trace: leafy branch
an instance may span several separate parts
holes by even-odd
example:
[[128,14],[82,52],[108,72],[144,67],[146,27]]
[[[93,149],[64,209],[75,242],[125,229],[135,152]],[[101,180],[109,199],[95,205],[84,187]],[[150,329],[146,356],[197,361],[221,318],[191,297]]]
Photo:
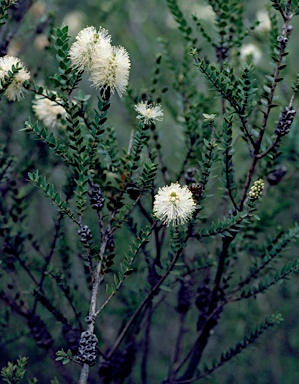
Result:
[[137,241],[133,243],[133,247],[129,249],[128,254],[125,254],[122,263],[120,263],[118,275],[114,275],[114,284],[106,284],[106,293],[108,297],[107,299],[95,313],[94,315],[95,319],[100,314],[123,284],[124,280],[133,272],[132,265],[140,249],[149,241],[148,239],[152,231],[153,226],[148,228],[141,232],[140,236],[136,237]]
[[36,171],[32,173],[28,172],[29,179],[33,182],[41,189],[42,189],[46,196],[50,198],[53,202],[54,204],[59,210],[61,212],[65,215],[69,217],[72,221],[79,225],[80,225],[80,223],[73,212],[68,207],[68,203],[64,200],[62,198],[60,193],[56,192],[55,191],[54,185],[52,184],[47,183],[46,177],[44,177],[40,176],[38,171]]
[[15,364],[11,362],[8,363],[7,367],[3,367],[1,371],[1,375],[4,381],[10,384],[15,384],[21,381],[24,377],[26,372],[25,368],[28,362],[28,358],[26,357],[20,357]]
[[290,229],[287,233],[281,233],[274,239],[272,241],[271,245],[267,247],[264,254],[260,257],[260,262],[252,268],[252,272],[238,284],[239,289],[240,288],[250,283],[254,279],[258,277],[259,273],[263,271],[287,246],[291,241],[296,241],[299,237],[299,228],[297,224],[295,227]]
[[246,223],[246,219],[252,216],[252,212],[248,211],[249,212],[239,212],[226,218],[223,220],[218,220],[217,224],[213,222],[209,229],[203,227],[198,234],[194,235],[197,239],[208,237],[213,237],[219,235],[223,237],[227,236],[230,237],[234,237],[239,230],[242,226],[242,223]]
[[72,157],[65,144],[61,140],[56,138],[52,132],[48,133],[45,127],[40,127],[40,123],[38,121],[33,125],[30,118],[25,123],[25,128],[21,130],[29,133],[33,133],[37,135],[39,139],[43,142],[59,156],[69,165],[73,165],[74,161]]
[[170,382],[176,384],[183,384],[192,383],[206,377],[211,374],[226,363],[238,355],[246,349],[250,345],[256,341],[266,331],[272,328],[277,327],[283,320],[281,314],[276,314],[270,316],[266,318],[264,322],[262,323],[253,331],[250,334],[246,335],[242,341],[237,343],[234,347],[230,348],[227,352],[222,353],[219,360],[213,363],[212,367],[207,367],[201,372],[199,371],[196,376],[190,379],[184,380],[185,379],[180,380],[180,379]]
[[284,279],[285,279],[291,274],[299,270],[299,259],[297,259],[285,265],[284,265],[282,269],[276,271],[274,277],[271,279],[270,275],[266,275],[264,281],[259,283],[257,287],[246,287],[241,290],[240,296],[236,297],[232,297],[227,300],[230,302],[234,302],[239,301],[244,298],[254,297],[258,294],[264,292]]

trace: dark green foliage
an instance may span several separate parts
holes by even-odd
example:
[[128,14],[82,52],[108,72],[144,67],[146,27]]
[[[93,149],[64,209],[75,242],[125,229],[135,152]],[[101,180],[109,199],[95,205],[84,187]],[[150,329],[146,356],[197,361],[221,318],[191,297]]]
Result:
[[[99,144],[101,141],[101,136],[104,132],[104,125],[107,119],[107,115],[110,105],[110,96],[109,92],[105,92],[102,96],[102,99],[98,97],[98,110],[95,111],[95,121],[88,125],[91,132],[92,138],[89,143],[89,150],[91,162],[91,165],[95,166],[96,159],[95,157]],[[109,133],[109,128],[107,128],[107,129]],[[111,127],[111,133],[113,130]],[[110,149],[110,145],[109,146]]]
[[179,30],[182,31],[183,35],[188,42],[192,43],[193,46],[196,42],[196,39],[192,38],[192,30],[179,7],[179,6],[176,0],[167,0],[167,4],[174,18],[179,25]]
[[2,79],[1,77],[0,84],[0,98],[4,97],[3,96],[3,95],[9,86],[13,82],[14,78],[18,73],[21,69],[20,65],[18,62],[15,67],[15,65],[12,66],[11,71],[10,69],[6,75],[5,73]]
[[81,73],[77,73],[71,69],[71,62],[68,56],[69,46],[68,26],[63,25],[61,28],[57,28],[53,37],[54,43],[54,47],[58,64],[58,74],[55,74],[51,79],[55,87],[70,94],[74,90],[81,79]]
[[148,131],[148,127],[149,126],[140,124],[139,128],[134,136],[132,148],[130,155],[131,161],[129,166],[129,170],[130,172],[135,170],[138,169],[138,165],[141,155],[142,150],[148,141],[149,137]]
[[195,22],[198,29],[209,44],[215,48],[217,47],[215,42],[214,42],[212,37],[211,36],[206,30],[203,25],[201,21],[197,16],[198,15],[193,14],[192,17],[194,21]]
[[242,290],[239,298],[233,299],[237,301],[241,298],[249,298],[253,296],[255,296],[260,293],[263,293],[273,286],[289,276],[291,274],[299,270],[299,258],[288,264],[284,265],[284,266],[281,270],[277,270],[274,276],[272,277],[266,273],[264,281],[260,282],[258,286],[250,288],[251,287],[246,287]]
[[55,354],[59,357],[56,358],[56,361],[61,361],[62,359],[62,362],[64,365],[69,363],[72,359],[72,354],[70,350],[69,350],[66,352],[65,353],[62,349],[61,351],[59,351]]
[[[123,283],[126,277],[131,275],[133,272],[132,266],[135,259],[141,247],[148,243],[148,238],[152,231],[150,227],[145,230],[138,236],[136,238],[136,242],[134,242],[128,253],[124,255],[123,261],[120,263],[118,275],[114,275],[113,280],[114,278],[114,283],[110,284],[111,285],[106,285],[106,293],[110,300]],[[99,314],[103,308],[99,308]]]
[[158,164],[148,163],[144,163],[142,173],[139,180],[138,181],[138,185],[139,185],[142,192],[143,193],[150,193],[153,188],[154,179],[155,179],[158,167]]
[[233,132],[232,130],[233,122],[232,116],[228,117],[224,117],[223,131],[222,132],[224,151],[224,167],[223,171],[225,179],[224,182],[229,196],[235,208],[236,204],[235,200],[236,196],[235,173],[235,168],[233,162],[232,134]]
[[25,124],[24,132],[25,131],[29,133],[33,133],[37,135],[39,139],[49,146],[49,148],[53,150],[57,155],[61,157],[63,161],[64,161],[68,164],[73,164],[74,162],[70,152],[67,148],[65,144],[59,139],[55,138],[53,132],[48,133],[48,132],[44,127],[40,127],[40,123],[37,121],[33,126],[30,117]]
[[57,320],[58,321],[65,325],[68,325],[69,323],[67,319],[63,315],[49,299],[40,291],[34,288],[33,288],[31,293],[38,301],[39,302],[53,315]]
[[28,358],[24,357],[20,357],[17,361],[16,365],[11,362],[9,362],[7,367],[2,368],[1,372],[1,376],[3,377],[4,382],[6,382],[10,384],[15,384],[19,382],[22,380],[26,372],[26,371],[25,367],[28,362]]
[[272,3],[273,8],[274,8],[279,11],[283,14],[284,14],[287,9],[286,2],[281,0],[270,0]]
[[209,63],[205,60],[196,58],[196,64],[200,70],[205,76],[209,82],[213,85],[214,89],[218,92],[227,100],[228,100],[231,105],[236,111],[240,109],[236,98],[236,84],[230,75],[230,70],[228,67],[228,72],[223,72],[214,64]]
[[253,106],[255,105],[254,100],[255,102],[255,97],[257,89],[257,86],[254,71],[254,67],[245,63],[242,69],[240,80],[240,84],[237,86],[240,93],[239,95],[240,101],[240,114],[247,118],[251,114]]
[[5,182],[5,181],[9,175],[7,175],[13,162],[13,160],[12,156],[7,156],[6,152],[5,151],[5,147],[1,146],[0,149],[0,180],[2,183]]
[[270,316],[252,332],[244,337],[244,338],[241,342],[237,343],[235,347],[231,348],[226,352],[221,354],[219,361],[216,360],[211,368],[206,367],[201,374],[199,371],[196,378],[198,380],[205,377],[209,375],[219,368],[227,362],[242,352],[251,344],[255,342],[261,335],[270,328],[276,328],[283,320],[281,314],[276,314],[271,316]]
[[210,177],[211,171],[212,166],[217,156],[217,153],[215,153],[217,149],[217,145],[214,140],[213,138],[211,141],[204,140],[204,145],[202,153],[202,161],[199,162],[201,172],[200,181],[201,184],[203,189],[203,195]]
[[62,292],[69,303],[77,319],[79,319],[81,314],[76,303],[75,304],[74,293],[72,292],[72,288],[68,284],[66,276],[62,273],[57,270],[54,270],[52,264],[49,264],[49,265],[46,272],[45,273],[54,279],[59,288]]
[[219,235],[223,237],[227,236],[230,237],[234,237],[235,234],[239,232],[240,228],[248,221],[248,218],[253,214],[250,211],[246,212],[243,211],[242,213],[237,213],[233,216],[226,218],[220,222],[220,219],[217,223],[212,223],[209,229],[203,228],[196,236],[198,239],[206,237],[213,237]]
[[36,173],[29,173],[28,175],[30,179],[31,180],[40,188],[41,188],[46,195],[47,196],[51,198],[53,202],[56,206],[63,214],[68,216],[71,220],[77,223],[78,223],[78,221],[75,216],[75,214],[71,212],[67,205],[67,202],[63,200],[60,193],[56,192],[55,193],[54,185],[52,184],[47,183],[46,178],[39,175],[38,171],[34,172]]
[[1,1],[0,8],[0,26],[1,26],[6,23],[6,19],[8,18],[9,10],[10,7],[14,5],[15,1],[13,0],[3,0],[5,1]]
[[282,251],[286,248],[291,241],[296,241],[298,237],[298,227],[297,225],[285,233],[283,232],[279,233],[276,238],[274,238],[269,246],[265,249],[265,253],[261,256],[257,263],[251,268],[252,272],[243,280],[239,284],[240,288],[241,287],[249,283],[253,279],[257,277],[261,271],[269,265],[272,261],[276,261],[277,256],[280,256]]

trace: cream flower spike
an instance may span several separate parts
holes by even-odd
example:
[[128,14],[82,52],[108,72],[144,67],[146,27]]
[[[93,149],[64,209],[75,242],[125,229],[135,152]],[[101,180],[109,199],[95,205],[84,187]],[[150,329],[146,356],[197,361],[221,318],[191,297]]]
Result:
[[19,72],[15,75],[11,83],[8,87],[4,93],[8,100],[13,101],[21,100],[23,98],[26,91],[23,85],[26,80],[27,82],[30,78],[30,73],[23,64],[18,58],[11,56],[7,55],[0,58],[0,80],[7,76],[9,71],[11,71],[12,67],[18,64],[21,68]]
[[104,49],[100,46],[97,45],[94,54],[94,56],[91,68],[91,73],[90,80],[95,88],[106,89],[109,87],[113,94],[116,90],[120,97],[122,96],[128,84],[129,74],[131,63],[127,51],[122,47],[113,47],[110,49]]
[[85,69],[90,70],[95,52],[95,50],[107,50],[111,51],[111,38],[107,30],[101,27],[97,33],[96,28],[92,26],[82,29],[78,34],[75,42],[71,45],[70,49],[69,54],[73,67],[79,71],[83,71]]
[[160,188],[155,196],[154,204],[153,209],[154,215],[165,224],[168,226],[170,224],[174,225],[178,225],[183,224],[189,221],[196,207],[196,204],[193,199],[191,192],[186,185],[182,187],[177,183],[172,183],[171,185]]
[[145,124],[153,123],[155,120],[160,121],[164,120],[163,119],[163,111],[161,105],[149,104],[146,100],[145,102],[141,102],[135,105],[134,109],[138,114],[136,118],[140,120]]
[[33,102],[32,108],[38,120],[39,120],[48,128],[55,128],[61,126],[61,119],[66,117],[66,112],[64,108],[55,101],[50,100],[42,96],[36,96]]

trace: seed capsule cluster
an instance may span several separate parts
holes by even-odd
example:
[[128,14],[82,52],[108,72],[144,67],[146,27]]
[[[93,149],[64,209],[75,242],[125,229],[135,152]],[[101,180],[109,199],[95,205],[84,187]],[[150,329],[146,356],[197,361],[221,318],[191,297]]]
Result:
[[78,231],[78,235],[80,236],[80,240],[82,243],[86,243],[92,239],[92,234],[88,226],[87,225],[83,225]]
[[196,172],[197,174],[197,169],[194,167],[190,168],[188,168],[187,171],[184,176],[185,178],[186,184],[188,185],[192,183],[195,183],[196,182],[195,178]]
[[133,364],[135,360],[137,349],[134,339],[127,344],[122,351],[118,351],[113,355],[111,359],[107,360],[102,360],[100,363],[99,376],[105,380],[104,383],[108,382],[119,383],[124,382],[124,379],[130,375],[132,368]]
[[216,49],[217,60],[224,61],[226,58],[227,60],[229,48],[224,46],[220,47],[217,46]]
[[194,200],[198,202],[203,193],[203,186],[201,184],[197,183],[192,183],[189,187],[189,189],[191,192],[193,196]]
[[96,349],[98,342],[96,335],[88,331],[86,331],[81,333],[81,337],[80,338],[78,355],[76,357],[76,361],[82,364],[95,365],[96,359]]
[[109,253],[113,252],[113,251],[115,248],[115,244],[113,234],[110,234],[108,237],[106,247],[106,252]]
[[28,325],[32,335],[37,345],[41,348],[49,349],[52,344],[53,344],[53,340],[50,334],[47,329],[46,325],[40,317],[40,316],[36,314],[32,314],[28,320]]
[[264,182],[262,179],[258,179],[260,180],[255,181],[248,194],[249,197],[251,201],[254,201],[260,198],[262,194],[264,187]]
[[[221,312],[222,311],[221,306],[217,309],[216,305],[211,308],[211,298],[212,292],[208,286],[203,285],[198,287],[197,291],[197,295],[195,303],[196,306],[200,312],[197,323],[197,329],[198,331],[202,329],[206,323],[208,319],[213,325],[213,327],[217,325]],[[224,302],[224,294],[221,288],[217,293],[217,302]]]
[[276,185],[280,182],[287,172],[287,167],[284,165],[279,165],[268,174],[267,179],[270,185]]
[[208,286],[200,286],[197,290],[197,295],[195,303],[196,306],[200,312],[197,324],[197,330],[200,330],[203,326],[208,316],[208,307],[210,299],[211,291]]
[[64,325],[62,329],[62,333],[67,343],[68,349],[70,349],[73,355],[76,355],[78,352],[79,345],[79,341],[81,333],[79,329],[73,328],[69,325]]
[[186,282],[182,282],[178,293],[178,303],[177,308],[178,312],[183,314],[187,313],[191,305],[192,293],[191,285]]
[[90,182],[91,189],[89,190],[88,194],[90,198],[90,203],[92,208],[98,211],[99,211],[103,208],[105,200],[104,196],[99,186],[100,185],[94,184]]
[[278,35],[277,40],[280,44],[281,48],[284,50],[286,47],[288,40],[288,38],[284,36],[279,36]]
[[296,113],[295,109],[291,106],[292,107],[285,107],[283,110],[280,118],[276,128],[275,130],[275,134],[282,136],[286,135],[290,130],[290,128],[293,122]]

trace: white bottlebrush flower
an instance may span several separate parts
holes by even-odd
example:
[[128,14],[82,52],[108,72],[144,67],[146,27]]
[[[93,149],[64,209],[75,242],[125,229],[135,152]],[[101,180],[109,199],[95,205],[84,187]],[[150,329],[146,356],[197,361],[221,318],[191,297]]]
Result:
[[98,33],[93,26],[91,27],[87,27],[80,31],[76,37],[76,41],[70,46],[69,56],[71,60],[73,67],[79,71],[83,71],[86,67],[89,71],[91,66],[93,58],[95,54],[95,50],[106,51],[106,50],[111,51],[111,43],[110,45],[111,38],[108,33],[106,29],[100,27]]
[[186,185],[182,187],[177,183],[172,183],[171,185],[160,188],[155,196],[153,211],[155,216],[167,225],[171,224],[175,225],[182,224],[186,223],[191,217],[196,207],[196,204],[193,199],[191,192]]
[[192,10],[191,8],[192,13],[193,13],[202,20],[205,20],[206,22],[210,22],[214,20],[215,16],[215,12],[214,12],[212,7],[209,5],[196,4],[192,4]]
[[154,120],[161,121],[163,120],[163,111],[161,107],[161,105],[149,104],[146,100],[145,102],[141,102],[137,104],[134,108],[138,114],[136,119],[139,119],[146,124],[154,122]]
[[60,126],[62,118],[65,118],[66,112],[64,108],[56,102],[42,96],[36,96],[36,98],[34,99],[32,108],[38,120],[42,121],[45,127],[50,128],[54,128]]
[[256,15],[257,18],[259,22],[259,24],[255,29],[255,31],[263,33],[269,31],[271,28],[271,23],[268,12],[265,10],[259,10]]
[[97,45],[95,50],[91,68],[91,73],[90,80],[94,87],[102,89],[107,89],[109,86],[112,93],[116,90],[120,97],[125,90],[128,84],[129,75],[130,67],[131,66],[129,56],[126,50],[122,47],[114,47],[110,50],[108,49],[104,50],[99,46]]
[[24,82],[30,79],[30,73],[19,59],[15,57],[6,55],[6,56],[0,58],[0,79],[3,79],[7,75],[9,71],[11,71],[13,65],[21,67],[20,71],[16,74],[12,82],[5,91],[4,95],[11,101],[21,100],[24,96],[25,90],[23,86]]
[[262,57],[262,53],[260,49],[255,45],[250,43],[250,44],[243,45],[240,50],[240,56],[243,61],[253,61],[251,62],[255,65],[259,63],[261,61]]
[[64,16],[63,20],[63,24],[67,25],[68,27],[68,31],[71,36],[78,34],[85,22],[85,15],[81,12],[76,10],[72,10]]

